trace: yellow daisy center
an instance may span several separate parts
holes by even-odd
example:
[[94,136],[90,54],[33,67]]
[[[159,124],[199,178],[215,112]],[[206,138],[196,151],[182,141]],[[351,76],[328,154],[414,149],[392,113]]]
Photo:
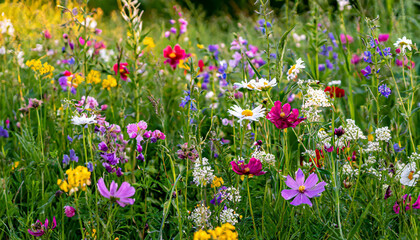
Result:
[[303,186],[299,186],[299,190],[298,188],[299,192],[303,193],[305,190],[305,186],[301,185]]
[[294,65],[289,69],[288,74],[290,75],[292,72],[296,67],[296,65]]
[[253,112],[252,111],[247,109],[247,110],[242,111],[242,115],[245,116],[253,116]]
[[255,88],[250,84],[248,84],[247,87],[253,89]]
[[413,177],[414,171],[411,171],[408,176],[409,181],[410,180],[413,180]]
[[286,116],[284,112],[281,112],[280,115],[281,118],[284,118]]
[[246,173],[247,173],[251,170],[249,168],[245,168],[244,171]]

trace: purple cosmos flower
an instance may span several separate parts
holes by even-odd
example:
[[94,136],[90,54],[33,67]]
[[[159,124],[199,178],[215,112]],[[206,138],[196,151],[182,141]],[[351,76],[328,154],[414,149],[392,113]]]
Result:
[[[40,220],[35,221],[37,222],[36,223],[31,225],[31,229],[28,229],[28,233],[32,235],[33,236],[38,237],[42,236],[49,230],[48,227],[49,222],[47,218],[44,225]],[[56,226],[57,225],[56,222],[55,215],[53,218],[53,224],[50,230],[52,231]]]
[[284,189],[281,193],[282,197],[286,200],[295,199],[291,203],[291,205],[297,206],[302,204],[306,204],[312,207],[312,204],[309,198],[318,197],[325,189],[325,185],[327,184],[323,181],[317,184],[318,180],[318,176],[314,173],[310,174],[305,182],[305,177],[300,167],[296,173],[296,181],[289,175],[287,176],[286,185],[292,189]]
[[102,196],[111,200],[112,201],[116,201],[121,207],[125,207],[127,205],[133,205],[135,201],[135,199],[131,198],[135,193],[135,188],[131,186],[128,182],[123,182],[118,190],[118,184],[113,181],[112,182],[109,191],[105,184],[103,178],[100,178],[97,184],[98,190]]
[[386,86],[388,85],[384,84],[378,87],[378,91],[385,97],[387,98],[389,97],[391,93],[391,89]]
[[65,206],[64,209],[65,215],[70,218],[74,216],[75,214],[75,209],[73,207],[69,206]]
[[369,65],[367,66],[365,67],[367,68],[362,69],[361,72],[368,80],[370,77],[369,75],[372,73],[371,68]]
[[[238,161],[238,163],[234,161],[232,161],[231,160],[232,170],[239,175],[248,175],[257,176],[265,174],[267,172],[262,171],[262,164],[260,160],[255,158],[251,158],[248,164],[244,164],[244,161]],[[239,166],[238,164],[239,162]]]

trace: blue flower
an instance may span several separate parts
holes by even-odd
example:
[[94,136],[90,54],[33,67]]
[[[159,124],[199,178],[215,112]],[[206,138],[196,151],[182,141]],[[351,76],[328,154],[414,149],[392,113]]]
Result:
[[8,131],[1,126],[0,127],[0,137],[7,138],[9,137]]
[[395,152],[398,153],[404,150],[405,148],[406,147],[401,147],[400,143],[395,143],[393,146]]
[[365,67],[367,68],[362,69],[361,72],[368,80],[370,77],[369,75],[372,73],[371,68],[369,65],[367,66]]
[[378,87],[378,91],[385,97],[388,98],[391,93],[391,89],[386,86],[388,85],[384,84]]
[[372,55],[370,51],[366,51],[364,52],[364,56],[363,58],[366,63],[372,63],[371,57]]

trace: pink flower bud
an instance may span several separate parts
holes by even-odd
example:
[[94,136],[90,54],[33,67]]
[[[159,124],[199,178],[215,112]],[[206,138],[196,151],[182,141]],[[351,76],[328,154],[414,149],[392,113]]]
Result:
[[66,216],[70,218],[74,216],[75,214],[75,209],[73,207],[69,206],[65,206],[64,209]]

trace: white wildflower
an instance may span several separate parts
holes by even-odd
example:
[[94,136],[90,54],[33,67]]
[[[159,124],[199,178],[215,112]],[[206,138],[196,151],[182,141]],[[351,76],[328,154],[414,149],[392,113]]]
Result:
[[91,117],[87,117],[87,115],[85,114],[80,115],[82,116],[76,116],[78,115],[73,116],[71,120],[71,123],[75,125],[80,125],[93,124],[97,123],[96,119],[95,121],[96,115],[92,115]]
[[230,223],[230,224],[234,225],[239,222],[238,221],[239,214],[237,214],[234,210],[229,208],[226,208],[221,211],[221,212],[218,219],[222,224],[226,223]]
[[412,187],[416,185],[417,181],[418,180],[420,176],[420,172],[417,172],[416,174],[416,163],[414,162],[407,164],[404,168],[401,173],[400,183],[404,185]]
[[201,163],[199,159],[197,159],[194,165],[193,175],[193,179],[194,183],[198,186],[206,186],[206,184],[210,183],[213,181],[214,177],[213,170],[209,164],[207,158],[202,158]]
[[377,140],[382,141],[389,142],[389,141],[391,138],[391,133],[388,127],[382,127],[384,128],[380,128],[376,129],[375,133]]
[[196,207],[188,218],[193,221],[195,226],[200,229],[207,228],[211,228],[210,219],[211,213],[210,209],[203,204],[201,204]]

